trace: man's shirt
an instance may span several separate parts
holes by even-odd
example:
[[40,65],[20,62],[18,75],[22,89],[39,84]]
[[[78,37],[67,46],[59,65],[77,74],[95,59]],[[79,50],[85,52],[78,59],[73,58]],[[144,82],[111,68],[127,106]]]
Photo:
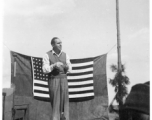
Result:
[[[46,53],[43,58],[43,62],[42,69],[44,73],[49,73],[53,70],[53,66],[55,65],[51,64],[50,63],[50,62],[48,54]],[[68,71],[69,73],[72,69],[69,56],[66,54],[66,63],[68,66],[69,67]],[[60,56],[62,53],[62,51],[58,54],[57,55],[53,49],[52,52],[52,53],[58,57],[60,57]]]

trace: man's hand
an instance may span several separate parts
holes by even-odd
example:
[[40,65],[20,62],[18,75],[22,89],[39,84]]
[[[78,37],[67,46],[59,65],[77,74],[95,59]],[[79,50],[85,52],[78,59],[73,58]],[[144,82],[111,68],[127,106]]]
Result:
[[66,72],[66,74],[69,68],[70,67],[66,64],[65,66],[64,64],[64,69]]
[[54,65],[55,68],[59,68],[64,65],[63,64],[62,62],[58,62],[54,64]]

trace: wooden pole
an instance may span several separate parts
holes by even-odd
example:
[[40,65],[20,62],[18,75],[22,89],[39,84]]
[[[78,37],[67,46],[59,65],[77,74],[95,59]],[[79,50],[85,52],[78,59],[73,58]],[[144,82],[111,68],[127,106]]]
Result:
[[119,18],[119,0],[116,0],[116,17],[117,31],[117,45],[118,59],[118,69],[120,73],[121,71],[121,49],[120,36],[120,31]]
[[119,0],[116,0],[116,17],[117,31],[117,45],[118,59],[118,90],[119,104],[119,119],[121,120],[122,119],[121,114],[121,108],[123,104],[122,102],[121,91],[122,91],[121,88],[121,69],[122,71],[121,64],[121,50],[120,35],[120,30],[119,15]]

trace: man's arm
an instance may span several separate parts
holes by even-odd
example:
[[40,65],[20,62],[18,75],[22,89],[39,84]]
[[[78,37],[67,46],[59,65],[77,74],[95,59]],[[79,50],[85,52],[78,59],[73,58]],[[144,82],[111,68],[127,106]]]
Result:
[[43,72],[45,73],[49,73],[54,69],[55,65],[56,64],[52,64],[50,65],[49,57],[48,54],[45,54],[42,61],[43,62],[42,67]]
[[66,64],[65,68],[67,69],[67,72],[71,72],[72,70],[72,68],[69,56],[66,54]]

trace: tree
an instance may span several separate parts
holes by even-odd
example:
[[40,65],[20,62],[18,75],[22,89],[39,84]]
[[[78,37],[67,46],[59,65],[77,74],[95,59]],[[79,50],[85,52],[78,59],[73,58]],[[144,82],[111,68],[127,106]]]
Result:
[[115,74],[114,78],[109,80],[109,82],[114,88],[115,86],[115,90],[116,94],[115,98],[118,103],[120,103],[122,104],[118,104],[121,106],[123,103],[123,99],[128,93],[126,85],[128,85],[130,83],[129,79],[125,74],[125,66],[123,65],[121,65],[121,71],[119,71],[117,65],[112,64],[110,67],[113,73],[114,71],[115,73]]

